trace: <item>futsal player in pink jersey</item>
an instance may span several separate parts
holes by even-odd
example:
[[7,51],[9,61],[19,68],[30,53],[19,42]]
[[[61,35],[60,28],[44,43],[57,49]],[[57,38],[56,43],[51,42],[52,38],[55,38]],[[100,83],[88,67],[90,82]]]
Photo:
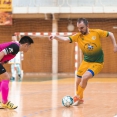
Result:
[[9,42],[0,44],[0,93],[2,94],[1,97],[2,95],[1,106],[2,108],[15,109],[19,106],[16,106],[8,100],[9,86],[10,75],[7,72],[3,65],[4,64],[6,63],[13,58],[14,58],[19,51],[27,52],[31,46],[32,43],[34,43],[32,39],[28,36],[25,36],[21,38],[19,42],[20,43],[13,42]]

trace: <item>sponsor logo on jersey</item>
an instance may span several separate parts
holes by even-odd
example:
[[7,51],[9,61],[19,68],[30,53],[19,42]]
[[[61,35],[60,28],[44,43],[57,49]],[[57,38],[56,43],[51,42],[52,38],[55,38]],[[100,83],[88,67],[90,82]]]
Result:
[[96,36],[92,36],[92,40],[95,40],[96,38]]
[[13,52],[13,48],[9,48],[9,53],[12,53]]

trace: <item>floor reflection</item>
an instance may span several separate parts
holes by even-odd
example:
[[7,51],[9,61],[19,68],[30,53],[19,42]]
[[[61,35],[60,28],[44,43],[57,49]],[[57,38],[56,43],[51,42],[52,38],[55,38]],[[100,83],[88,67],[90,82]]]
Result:
[[62,111],[62,117],[72,117],[73,115],[73,110],[68,107],[69,108],[64,107],[66,108]]
[[0,109],[0,117],[17,117],[17,111],[13,110],[6,109],[2,109],[1,111]]

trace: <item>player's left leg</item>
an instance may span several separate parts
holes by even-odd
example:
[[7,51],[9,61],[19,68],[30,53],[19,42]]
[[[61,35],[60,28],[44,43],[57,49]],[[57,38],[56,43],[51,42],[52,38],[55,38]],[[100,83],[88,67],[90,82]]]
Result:
[[16,64],[16,67],[18,76],[18,80],[21,81],[21,71],[20,64]]
[[0,64],[0,75],[1,85],[1,89],[2,99],[1,106],[4,108],[15,109],[18,107],[16,106],[9,101],[8,101],[9,87],[9,83],[10,77],[8,73],[7,73],[5,68]]
[[1,91],[1,80],[0,82],[0,93]]
[[[1,79],[0,81],[0,94],[1,92]],[[0,109],[1,107],[1,100],[0,102]]]

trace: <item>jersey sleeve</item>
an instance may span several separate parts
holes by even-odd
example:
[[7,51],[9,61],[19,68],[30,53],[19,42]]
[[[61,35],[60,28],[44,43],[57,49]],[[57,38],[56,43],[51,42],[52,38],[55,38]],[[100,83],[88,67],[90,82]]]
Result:
[[8,47],[7,46],[4,50],[6,54],[6,55],[11,54],[16,55],[19,51],[19,46],[15,43],[10,44]]
[[79,33],[75,34],[71,36],[69,36],[70,42],[70,43],[74,42],[78,42],[79,34],[77,34]]
[[99,29],[97,29],[98,35],[99,33],[100,38],[106,37],[110,34],[108,33],[110,32]]

